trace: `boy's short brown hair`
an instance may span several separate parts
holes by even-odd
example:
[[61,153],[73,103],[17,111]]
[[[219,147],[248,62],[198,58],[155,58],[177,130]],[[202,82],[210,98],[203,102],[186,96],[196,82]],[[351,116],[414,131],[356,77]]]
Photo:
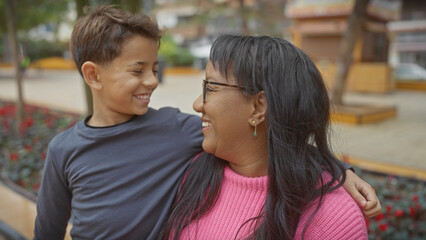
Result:
[[155,20],[144,14],[137,14],[133,15],[118,9],[114,6],[110,5],[99,7],[91,11],[85,16],[79,19],[75,25],[71,36],[70,49],[77,68],[83,77],[81,68],[85,61],[90,61],[104,65],[110,62],[120,55],[123,46],[126,40],[135,35],[140,35],[153,40],[159,43],[161,36],[161,32]]

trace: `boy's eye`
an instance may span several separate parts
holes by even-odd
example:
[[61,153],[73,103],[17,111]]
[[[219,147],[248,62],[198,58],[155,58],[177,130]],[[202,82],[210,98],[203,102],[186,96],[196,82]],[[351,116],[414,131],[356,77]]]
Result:
[[133,72],[137,74],[141,74],[142,72],[142,70],[134,70]]

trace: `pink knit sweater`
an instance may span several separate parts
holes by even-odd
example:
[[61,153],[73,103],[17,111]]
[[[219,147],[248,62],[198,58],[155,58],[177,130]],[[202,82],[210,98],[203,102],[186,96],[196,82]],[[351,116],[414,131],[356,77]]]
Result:
[[[262,177],[250,178],[242,176],[236,173],[227,166],[224,171],[224,179],[220,196],[214,208],[197,222],[194,221],[191,225],[182,232],[180,239],[219,240],[235,239],[238,231],[243,224],[249,219],[258,215],[266,199],[267,189],[267,177]],[[336,239],[368,239],[365,221],[362,213],[356,203],[346,191],[342,187],[326,195],[325,200],[319,211],[315,216],[305,232],[304,239],[327,239],[331,240]],[[300,219],[295,237],[295,239],[301,239],[303,229],[308,219],[309,215],[315,209],[311,208],[304,212]],[[237,239],[242,239],[250,233],[250,224],[247,224],[239,231]]]

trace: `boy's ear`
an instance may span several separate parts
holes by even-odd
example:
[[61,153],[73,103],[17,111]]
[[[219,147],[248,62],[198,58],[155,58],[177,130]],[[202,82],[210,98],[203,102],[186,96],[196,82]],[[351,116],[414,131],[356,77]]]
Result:
[[87,85],[88,84],[91,89],[98,90],[102,89],[102,84],[100,80],[99,73],[99,66],[96,64],[90,61],[86,61],[82,66],[81,68],[84,79]]
[[257,125],[265,121],[265,117],[267,112],[267,107],[268,109],[266,98],[264,92],[265,91],[262,91],[260,92],[254,96],[253,103],[253,110],[252,117],[248,121],[252,123],[254,119]]

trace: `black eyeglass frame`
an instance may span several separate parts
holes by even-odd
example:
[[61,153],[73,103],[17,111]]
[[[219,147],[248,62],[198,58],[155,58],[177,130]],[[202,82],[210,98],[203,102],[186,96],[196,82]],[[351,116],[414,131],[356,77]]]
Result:
[[203,80],[203,101],[205,104],[206,100],[207,88],[207,84],[217,85],[222,86],[231,87],[240,89],[244,90],[247,89],[241,86],[230,84],[219,82],[211,81],[204,79]]

